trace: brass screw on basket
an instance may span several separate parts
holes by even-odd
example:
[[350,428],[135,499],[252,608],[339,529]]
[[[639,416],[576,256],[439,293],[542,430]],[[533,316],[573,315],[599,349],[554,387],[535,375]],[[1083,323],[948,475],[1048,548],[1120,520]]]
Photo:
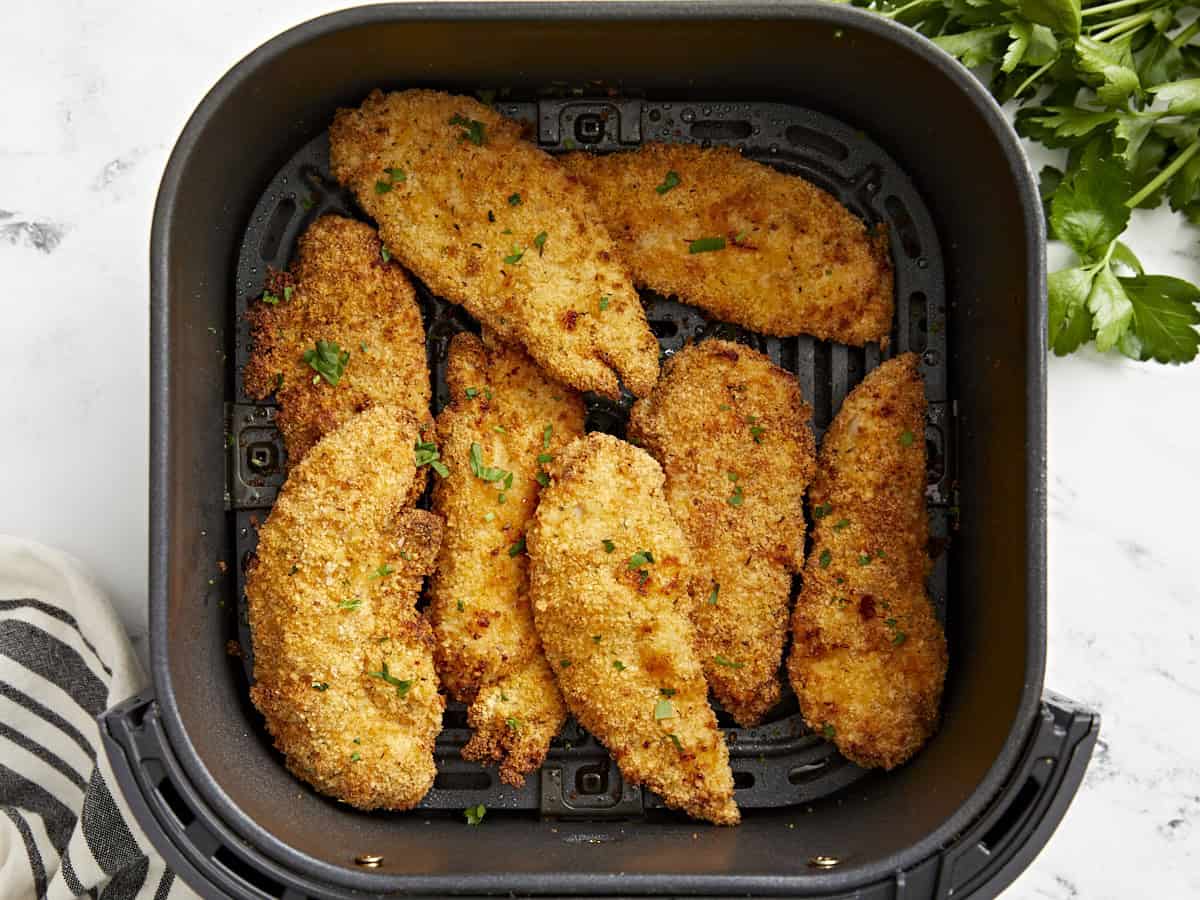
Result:
[[383,861],[383,856],[372,854],[362,854],[354,858],[355,863],[360,866],[367,868],[379,868]]
[[838,865],[840,861],[837,857],[822,855],[811,857],[808,864],[812,867],[826,869],[832,868]]

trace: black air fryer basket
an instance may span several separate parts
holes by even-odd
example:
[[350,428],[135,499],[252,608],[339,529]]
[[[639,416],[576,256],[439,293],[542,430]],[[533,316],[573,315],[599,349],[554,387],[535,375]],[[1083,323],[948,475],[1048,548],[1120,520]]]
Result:
[[[1044,236],[1038,197],[1015,137],[982,87],[928,41],[877,17],[835,4],[785,2],[688,4],[417,4],[368,7],[331,15],[293,29],[255,51],[219,82],[188,123],[163,176],[152,232],[151,619],[153,690],[104,714],[103,728],[114,768],[142,827],[185,882],[214,896],[286,898],[467,894],[785,896],[889,898],[994,897],[1045,844],[1079,785],[1097,735],[1098,716],[1044,690],[1045,608]],[[336,107],[354,105],[378,85],[483,93],[551,153],[579,146],[605,153],[659,140],[722,144],[822,186],[869,223],[890,229],[898,312],[889,348],[856,349],[814,340],[765,338],[709,319],[694,309],[646,292],[647,315],[665,353],[713,334],[749,343],[798,376],[819,436],[851,388],[882,359],[907,349],[920,353],[927,387],[928,500],[935,565],[929,588],[947,630],[951,658],[941,730],[914,760],[892,773],[864,772],[806,727],[789,696],[756,729],[738,729],[722,712],[744,823],[718,829],[665,810],[656,796],[627,784],[596,741],[569,721],[541,769],[518,791],[458,754],[467,736],[462,705],[450,704],[437,748],[438,780],[418,811],[367,815],[318,795],[286,772],[247,696],[251,668],[242,572],[283,478],[285,460],[271,405],[245,396],[240,373],[248,351],[247,304],[261,294],[268,269],[286,267],[302,230],[321,213],[363,214],[329,175],[327,129]],[[450,336],[475,324],[418,283],[438,409],[445,402],[444,361]],[[590,402],[588,427],[622,434],[629,403]],[[481,802],[489,809],[481,827],[467,826],[460,811]]]

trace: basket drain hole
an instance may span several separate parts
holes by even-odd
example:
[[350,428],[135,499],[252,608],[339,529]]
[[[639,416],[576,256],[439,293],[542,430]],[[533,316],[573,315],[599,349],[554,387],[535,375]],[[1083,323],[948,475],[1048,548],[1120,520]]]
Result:
[[849,154],[849,150],[844,144],[829,136],[800,125],[792,125],[786,129],[785,136],[789,143],[796,147],[815,150],[819,155],[832,158],[839,161],[846,159]]
[[754,774],[749,772],[733,772],[735,790],[749,789],[753,787],[756,780]]
[[280,201],[272,213],[259,247],[260,258],[267,262],[273,262],[277,260],[281,245],[287,226],[294,216],[297,208],[296,202],[289,197]]
[[282,897],[285,889],[281,884],[238,857],[227,847],[221,845],[213,856],[214,861],[220,863],[229,873],[242,882],[271,897]]
[[677,322],[669,320],[656,320],[648,323],[655,336],[660,339],[667,339],[675,337],[678,334],[679,326]]
[[434,788],[451,791],[476,791],[489,789],[492,784],[491,776],[485,771],[466,771],[464,772],[439,772],[435,777]]
[[748,138],[752,133],[752,125],[746,121],[729,121],[705,120],[695,122],[691,125],[690,132],[692,138],[704,140],[742,140]]
[[157,790],[164,802],[176,817],[182,827],[186,829],[195,818],[191,808],[187,805],[170,780],[165,776],[157,783]]
[[465,708],[448,708],[445,709],[443,716],[443,729],[463,729],[468,728],[467,712]]
[[908,350],[919,354],[924,352],[927,346],[928,325],[927,304],[927,296],[922,292],[915,292],[909,296],[909,323]]
[[907,208],[901,200],[894,195],[889,195],[884,202],[884,206],[891,219],[894,232],[899,239],[903,250],[909,258],[915,259],[921,255],[921,247],[915,224]]

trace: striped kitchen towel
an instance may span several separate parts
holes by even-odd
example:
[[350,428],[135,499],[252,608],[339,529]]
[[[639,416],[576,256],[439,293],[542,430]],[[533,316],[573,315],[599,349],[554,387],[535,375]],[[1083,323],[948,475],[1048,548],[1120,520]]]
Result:
[[168,870],[132,817],[118,790],[99,736],[96,715],[142,688],[144,678],[123,630],[103,593],[73,558],[32,541],[0,536],[0,900],[89,897],[99,900],[175,900],[197,896]]

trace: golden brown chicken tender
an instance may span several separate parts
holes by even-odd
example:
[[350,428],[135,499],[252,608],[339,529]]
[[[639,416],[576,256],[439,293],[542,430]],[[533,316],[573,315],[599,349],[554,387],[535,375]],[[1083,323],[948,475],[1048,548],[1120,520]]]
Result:
[[799,177],[787,175],[745,158],[732,148],[650,143],[635,151],[598,156],[580,152],[563,156],[562,165],[589,189],[638,284],[693,304],[719,318],[763,333],[784,336],[807,334],[858,346],[874,340],[886,344],[893,315],[893,279],[886,234],[871,231],[832,196]]
[[[429,416],[430,388],[422,320],[412,286],[399,265],[382,261],[380,240],[371,226],[341,216],[325,215],[313,222],[300,238],[298,254],[288,276],[268,285],[267,301],[254,301],[247,315],[252,324],[253,348],[244,372],[247,394],[261,400],[274,391],[281,408],[277,419],[292,465],[298,463],[319,438],[374,402],[399,405],[423,422]],[[313,357],[321,372],[305,359],[305,353],[319,354],[319,342],[325,344],[325,358]]]
[[537,503],[545,466],[561,448],[584,432],[584,406],[579,394],[549,379],[521,350],[467,334],[457,334],[451,342],[447,379],[452,401],[437,418],[440,453],[449,473],[434,484],[433,510],[445,519],[445,537],[429,592],[438,671],[444,685],[457,700],[470,704],[468,720],[475,733],[463,750],[464,759],[499,762],[501,779],[518,787],[541,764],[567,713],[535,630],[529,598],[528,559],[524,549],[525,529]]
[[935,731],[947,662],[946,638],[926,593],[925,582],[931,566],[927,548],[928,523],[924,499],[926,476],[924,433],[925,394],[916,355],[908,353],[884,363],[850,393],[825,436],[809,498],[814,520],[813,544],[804,571],[804,585],[793,615],[793,644],[788,671],[806,721],[829,737],[847,758],[862,766],[892,768],[911,758]]
[[658,369],[658,345],[648,326],[641,303],[589,196],[549,156],[521,137],[521,126],[473,99],[424,90],[387,94],[375,90],[357,110],[339,110],[329,134],[334,177],[351,188],[365,211],[377,221],[389,250],[439,295],[460,304],[504,341],[520,345],[553,377],[577,389],[618,396],[618,374],[633,394],[644,395],[653,385]]
[[431,513],[403,506],[415,477],[413,448],[419,426],[408,412],[395,406],[377,406],[354,416],[322,438],[292,471],[259,535],[256,563],[248,574],[246,586],[253,642],[255,683],[250,692],[290,770],[318,790],[362,809],[409,809],[420,801],[435,780],[434,741],[441,727],[444,704],[434,670],[432,633],[414,605],[423,577],[432,567],[440,540],[441,521]]
[[629,434],[662,464],[666,477],[666,499],[690,542],[703,587],[690,611],[696,628],[696,647],[715,698],[745,727],[754,726],[781,697],[780,669],[787,631],[792,575],[803,567],[805,526],[802,500],[815,468],[815,445],[810,428],[811,408],[804,402],[796,378],[756,351],[735,343],[711,340],[684,348],[669,360],[653,393],[633,407]]
[[663,471],[647,453],[607,434],[591,433],[569,445],[549,467],[551,482],[543,493],[527,537],[535,621],[547,655],[571,713],[607,748],[628,782],[642,783],[659,794],[667,805],[721,825],[739,822],[727,748],[710,705],[689,614],[693,601],[693,559],[683,534],[672,517],[663,494]]

